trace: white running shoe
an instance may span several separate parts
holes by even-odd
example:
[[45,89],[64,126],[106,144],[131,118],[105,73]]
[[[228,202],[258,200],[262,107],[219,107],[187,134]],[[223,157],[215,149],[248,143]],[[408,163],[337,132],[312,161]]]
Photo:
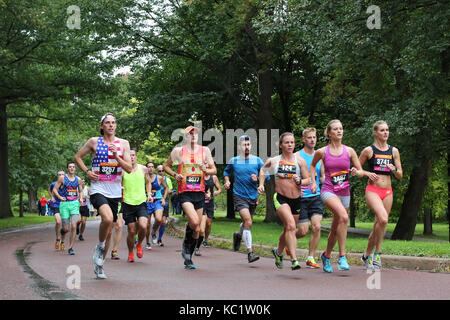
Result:
[[97,244],[94,250],[94,254],[93,259],[95,265],[102,267],[104,263],[103,255],[105,250],[106,249],[102,248]]
[[98,279],[107,279],[107,277],[102,266],[99,266],[95,265],[94,267],[94,271],[97,276]]

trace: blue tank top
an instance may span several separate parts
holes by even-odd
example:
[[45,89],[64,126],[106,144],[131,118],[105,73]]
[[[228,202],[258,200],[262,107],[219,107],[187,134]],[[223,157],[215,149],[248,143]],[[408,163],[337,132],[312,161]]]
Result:
[[155,175],[155,179],[154,180],[151,184],[151,189],[152,187],[151,194],[154,200],[155,199],[161,199],[162,197],[161,188],[162,188],[160,184],[158,182],[158,177],[159,176]]
[[61,197],[65,197],[67,201],[71,201],[79,199],[78,198],[78,193],[79,179],[76,175],[74,181],[70,181],[67,176],[68,175],[64,174],[64,185],[58,192]]
[[[301,187],[303,191],[304,192],[303,197],[311,197],[315,196],[320,195],[319,179],[320,175],[321,166],[321,162],[319,161],[316,165],[316,178],[317,190],[315,194],[312,193],[309,185]],[[314,155],[311,156],[307,154],[301,149],[300,151],[299,149],[299,154],[306,162],[308,168],[308,172],[310,170],[310,166],[312,162]]]

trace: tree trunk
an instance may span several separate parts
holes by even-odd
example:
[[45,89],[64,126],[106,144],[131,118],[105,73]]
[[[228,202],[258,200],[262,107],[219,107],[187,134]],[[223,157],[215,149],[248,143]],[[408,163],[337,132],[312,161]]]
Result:
[[27,194],[28,192],[28,211],[29,213],[36,212],[38,211],[37,202],[37,190],[32,189],[28,189]]
[[9,168],[8,161],[8,142],[7,119],[7,104],[0,101],[0,162],[0,218],[13,217],[13,215],[10,204],[9,191],[9,177],[8,172]]
[[432,235],[432,212],[431,208],[425,208],[424,211],[424,229],[423,234],[426,235]]
[[24,211],[23,196],[23,192],[22,188],[20,188],[19,195],[19,217],[24,217]]
[[414,168],[411,174],[407,191],[404,198],[399,219],[397,223],[391,238],[393,240],[411,240],[413,238],[419,210],[420,209],[425,189],[428,183],[428,179],[431,171],[431,166],[432,162],[430,157],[421,160],[420,166]]

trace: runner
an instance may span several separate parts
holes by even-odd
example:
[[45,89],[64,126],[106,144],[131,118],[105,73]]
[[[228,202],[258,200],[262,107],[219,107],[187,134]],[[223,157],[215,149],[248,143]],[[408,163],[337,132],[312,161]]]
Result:
[[[168,191],[168,189],[163,177],[159,175],[155,174],[155,166],[153,162],[148,162],[146,166],[148,171],[147,177],[151,183],[149,186],[151,186],[150,193],[149,202],[147,202],[147,212],[149,216],[146,235],[147,243],[146,249],[151,251],[151,244],[149,239],[151,234],[153,244],[157,243],[156,231],[157,231],[162,221],[163,212]],[[153,227],[152,225],[151,217],[152,213],[154,216]],[[162,188],[164,188],[164,196],[162,193]]]
[[[72,160],[67,163],[67,174],[58,177],[58,180],[53,188],[53,192],[60,201],[60,213],[62,224],[61,235],[66,234],[69,230],[67,225],[71,224],[68,254],[72,255],[76,254],[73,249],[76,232],[77,223],[79,218],[80,210],[80,203],[83,202],[82,193],[82,189],[79,177],[75,175],[76,166]],[[61,242],[63,245],[63,240]]]
[[[211,230],[212,221],[214,217],[215,204],[214,203],[214,198],[219,195],[222,191],[219,180],[216,175],[211,176],[205,176],[205,187],[208,192],[205,194],[204,217],[206,214],[206,218],[204,236],[203,247],[209,247],[208,241]],[[214,191],[214,186],[218,190]],[[208,197],[210,198],[208,202]]]
[[[165,174],[164,170],[163,165],[158,165],[157,169],[158,175],[162,176],[164,179],[164,181],[167,186],[167,196],[165,199],[165,205],[163,206],[163,210],[162,219],[159,228],[158,240],[157,241],[158,246],[165,246],[162,242],[162,237],[165,231],[168,215],[169,217],[169,199],[172,192],[173,185],[172,184],[171,179],[166,177]],[[166,189],[163,184],[161,188],[161,193],[164,194]]]
[[[227,165],[224,170],[224,189],[229,190],[231,185],[230,178],[231,174],[234,173],[234,180],[233,195],[235,210],[239,212],[242,222],[239,227],[239,232],[233,233],[233,250],[238,252],[243,237],[247,249],[248,261],[250,263],[258,260],[259,256],[253,253],[252,246],[252,237],[251,230],[253,218],[256,209],[258,197],[257,182],[260,171],[264,164],[260,158],[251,154],[251,144],[250,137],[245,135],[239,138],[239,145],[240,155],[229,160]],[[271,176],[266,176],[267,180]]]
[[275,258],[275,264],[279,269],[283,268],[283,258],[282,254],[285,247],[287,247],[291,258],[291,269],[296,270],[301,268],[296,256],[296,248],[297,244],[296,231],[296,219],[293,217],[300,214],[301,186],[308,185],[310,181],[306,163],[304,159],[294,152],[295,146],[295,139],[293,134],[289,132],[285,132],[280,137],[279,142],[279,146],[281,150],[281,155],[268,159],[264,165],[259,176],[259,184],[258,191],[260,194],[264,193],[264,180],[267,171],[275,176],[275,189],[274,202],[277,214],[283,223],[283,231],[280,236],[277,248],[272,249],[272,253]]
[[128,229],[127,242],[128,252],[128,262],[134,262],[134,255],[133,251],[135,244],[135,236],[138,235],[138,239],[136,243],[137,257],[142,259],[143,253],[142,243],[146,235],[147,223],[147,209],[146,200],[150,200],[151,194],[146,195],[146,185],[150,187],[150,183],[147,177],[148,169],[144,166],[137,163],[136,150],[130,150],[130,155],[132,166],[132,170],[130,174],[124,172],[123,181],[123,200],[121,208],[123,211],[123,217]]
[[83,201],[81,204],[80,209],[80,213],[81,217],[77,224],[76,230],[76,234],[79,235],[78,238],[80,241],[84,241],[83,233],[84,233],[87,218],[89,217],[89,206],[88,208],[89,202],[89,191],[84,179],[80,180],[82,191]]
[[[205,187],[204,174],[212,175],[216,174],[216,168],[209,148],[197,144],[198,138],[198,128],[189,125],[184,131],[184,142],[183,146],[174,148],[163,166],[165,171],[170,175],[176,178],[178,182],[178,188],[179,200],[187,218],[186,231],[182,246],[182,255],[184,259],[184,264],[186,269],[194,269],[196,268],[192,261],[192,256],[199,238],[200,228],[200,224],[202,217],[205,198]],[[178,163],[177,174],[170,168],[174,163]]]
[[[60,211],[59,206],[60,208],[60,201],[58,197],[56,197],[54,192],[53,191],[54,186],[56,185],[57,181],[56,181],[51,184],[49,188],[50,200],[54,217],[55,217],[55,233],[56,235],[55,250],[65,250],[64,241],[65,235],[61,233],[62,222],[61,220]],[[57,175],[59,179],[60,176],[64,176],[64,171],[58,171]]]
[[[114,221],[117,220],[117,214],[118,204],[121,199],[121,191],[122,169],[129,173],[132,169],[129,151],[130,149],[128,141],[115,137],[115,131],[117,127],[116,119],[111,113],[107,113],[100,119],[100,132],[102,136],[90,138],[75,156],[76,165],[88,176],[91,181],[91,202],[100,215],[102,220],[99,229],[99,241],[95,248],[93,257],[94,265],[94,271],[98,278],[105,279],[106,277],[103,266],[106,253],[105,248],[106,242],[108,237],[111,233]],[[94,157],[92,161],[92,170],[88,170],[82,159],[89,153],[93,153]]]
[[[320,198],[319,177],[322,184],[326,176],[321,161],[316,165],[316,182],[317,186],[316,194],[312,194],[309,185],[301,187],[303,194],[300,203],[300,215],[295,215],[294,218],[298,226],[296,234],[296,238],[299,239],[307,235],[309,228],[308,218],[311,222],[311,234],[309,244],[309,253],[306,262],[306,266],[309,268],[321,268],[316,262],[314,257],[320,240],[320,234],[323,211],[323,204]],[[305,147],[299,151],[299,156],[305,160],[309,170],[315,151],[316,141],[317,143],[316,128],[307,128],[303,130],[302,139]]]
[[[381,269],[381,245],[386,231],[386,227],[393,202],[393,194],[391,182],[391,174],[398,179],[402,179],[403,174],[401,165],[400,154],[397,148],[390,146],[387,142],[389,135],[389,127],[385,121],[377,121],[373,126],[374,143],[370,146],[365,148],[360,155],[359,160],[362,166],[367,160],[370,173],[368,183],[365,192],[366,201],[369,207],[375,213],[375,220],[373,230],[369,236],[367,248],[361,259],[364,263],[367,269]],[[375,247],[373,255],[372,252]]]
[[[369,173],[361,169],[362,168],[356,153],[353,148],[346,146],[342,144],[343,130],[342,123],[338,120],[332,120],[328,124],[325,130],[324,134],[330,141],[329,145],[316,151],[310,167],[310,174],[312,179],[311,190],[314,195],[317,190],[317,183],[315,177],[317,164],[322,159],[325,172],[325,180],[322,186],[321,194],[321,198],[325,205],[330,209],[333,214],[333,219],[326,250],[321,255],[321,259],[323,263],[323,270],[328,273],[333,272],[331,264],[331,253],[337,241],[339,248],[338,270],[349,270],[350,268],[345,255],[345,246],[347,234],[348,210],[350,202],[350,194],[349,173],[361,178]],[[351,161],[354,166],[350,169]]]

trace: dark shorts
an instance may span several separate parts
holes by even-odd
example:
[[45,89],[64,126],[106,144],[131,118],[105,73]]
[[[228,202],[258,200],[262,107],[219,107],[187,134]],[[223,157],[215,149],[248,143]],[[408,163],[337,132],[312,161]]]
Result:
[[257,199],[250,199],[242,198],[238,196],[235,194],[233,194],[234,205],[235,207],[235,211],[240,211],[243,209],[248,209],[251,215],[254,215],[257,205]]
[[208,203],[205,202],[204,206],[203,215],[207,215],[207,217],[211,219],[214,218],[214,201],[211,201]]
[[53,207],[51,208],[53,213],[54,214],[60,214],[60,208],[58,207]]
[[187,191],[189,192],[184,192],[180,194],[179,195],[179,202],[182,204],[186,202],[191,202],[194,206],[195,210],[202,209],[204,205],[205,199],[205,194],[202,192],[193,192]]
[[147,207],[145,202],[142,203],[138,205],[130,205],[126,203],[122,203],[121,209],[123,213],[123,218],[125,222],[125,225],[128,225],[130,223],[136,223],[140,217],[145,217],[146,219],[148,215],[147,212]]
[[315,215],[323,215],[323,202],[320,197],[320,195],[315,196],[303,198],[302,197],[300,202],[301,204],[301,211],[299,221],[299,223],[303,223],[308,221],[308,219],[311,220],[311,217]]
[[92,194],[90,198],[92,204],[97,211],[99,211],[99,209],[102,205],[106,204],[110,207],[113,214],[113,222],[116,222],[118,217],[118,205],[120,201],[121,203],[121,198],[108,198],[103,195],[99,193],[95,193],[97,194]]
[[291,213],[294,215],[300,214],[301,202],[301,197],[300,197],[296,199],[291,199],[279,194],[276,195],[276,200],[280,206],[284,204],[288,204],[291,210]]
[[165,205],[167,206],[164,206],[163,212],[163,216],[168,217],[169,217],[169,205]]
[[80,212],[81,216],[85,217],[89,217],[90,215],[89,209],[88,206],[80,206]]

